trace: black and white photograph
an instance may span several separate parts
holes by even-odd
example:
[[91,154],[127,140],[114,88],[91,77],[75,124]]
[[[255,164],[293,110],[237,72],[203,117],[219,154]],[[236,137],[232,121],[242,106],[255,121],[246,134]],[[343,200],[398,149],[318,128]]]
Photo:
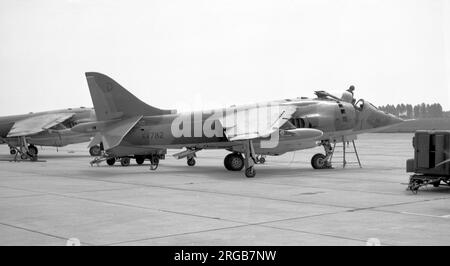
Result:
[[[124,246],[177,247],[168,259],[172,262],[275,261],[281,256],[275,247],[298,246],[450,246],[450,0],[113,0],[0,0],[0,246]],[[199,252],[195,247],[216,247],[214,252]]]

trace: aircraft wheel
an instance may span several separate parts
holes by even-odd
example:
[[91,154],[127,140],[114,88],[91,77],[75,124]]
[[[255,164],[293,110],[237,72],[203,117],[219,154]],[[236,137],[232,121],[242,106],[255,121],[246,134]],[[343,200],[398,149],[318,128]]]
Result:
[[33,145],[29,145],[28,147],[28,151],[33,157],[38,155],[38,151],[37,147],[36,147]]
[[193,158],[189,158],[187,161],[188,166],[195,166],[196,162],[197,161]]
[[227,170],[234,171],[240,171],[243,169],[244,165],[244,160],[241,154],[235,153],[231,153],[226,156],[224,160],[224,165]]
[[89,150],[90,155],[93,156],[100,156],[101,154],[101,150],[100,146],[96,145],[94,146],[92,146]]
[[259,163],[262,164],[264,164],[266,160],[265,159],[264,157],[260,157],[259,159]]
[[151,161],[150,170],[156,170],[158,168],[159,164],[159,158],[157,156],[153,156],[150,160]]
[[25,160],[29,157],[27,155],[23,153],[23,154],[20,155],[20,158],[23,160]]
[[115,158],[110,158],[106,160],[106,161],[109,166],[113,166],[115,164],[116,160]]
[[251,178],[255,177],[256,173],[256,172],[253,166],[251,167],[250,167],[245,170],[245,174],[247,178]]
[[228,154],[224,159],[224,165],[226,169],[230,171],[232,170],[230,166],[230,161],[229,156],[230,158],[231,154]]
[[323,154],[318,153],[313,156],[311,160],[311,164],[314,169],[322,169],[326,168],[326,159],[325,161],[326,156]]
[[130,165],[130,158],[126,157],[122,158],[121,158],[120,162],[122,166],[123,166],[125,167]]
[[434,188],[435,187],[439,187],[440,185],[440,181],[437,181],[433,183]]
[[11,155],[15,155],[16,154],[16,150],[14,149],[10,149],[10,153]]
[[135,160],[138,165],[142,165],[144,163],[145,159],[145,157],[143,156],[137,156],[136,155]]

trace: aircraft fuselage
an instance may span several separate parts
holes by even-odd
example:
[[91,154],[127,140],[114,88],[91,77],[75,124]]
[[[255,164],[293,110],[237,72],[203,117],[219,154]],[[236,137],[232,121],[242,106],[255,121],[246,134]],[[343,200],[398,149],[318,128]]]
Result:
[[68,124],[64,126],[55,127],[55,129],[50,131],[45,131],[32,135],[26,136],[26,140],[30,144],[42,146],[49,146],[62,147],[71,144],[85,142],[89,141],[92,136],[92,133],[80,133],[69,130],[70,127],[76,124],[88,121],[95,121],[95,113],[93,109],[89,108],[70,108],[66,109],[32,113],[20,115],[16,115],[0,117],[0,144],[7,143],[11,146],[19,146],[19,139],[16,137],[8,137],[8,133],[10,132],[16,121],[36,117],[47,114],[64,113],[75,113],[75,115],[67,122]]
[[[321,140],[339,139],[341,137],[365,132],[374,128],[391,124],[396,122],[394,117],[378,110],[366,104],[360,110],[350,103],[341,101],[309,99],[291,99],[259,104],[255,106],[278,105],[290,105],[295,106],[296,110],[291,119],[281,128],[311,128],[323,131],[323,136],[319,139],[299,139],[295,137],[280,135],[275,146],[268,148],[261,147],[261,141],[267,141],[271,137],[254,139],[255,152],[259,154],[278,155],[290,151],[310,148],[318,145]],[[120,146],[111,150],[110,152],[120,154],[126,153],[127,147],[138,146],[143,149],[160,148],[178,148],[187,147],[201,149],[227,148],[234,151],[240,151],[240,146],[238,142],[231,144],[225,135],[220,123],[214,121],[214,116],[219,116],[252,108],[256,105],[249,105],[215,110],[154,116],[146,116],[134,126],[122,141]]]

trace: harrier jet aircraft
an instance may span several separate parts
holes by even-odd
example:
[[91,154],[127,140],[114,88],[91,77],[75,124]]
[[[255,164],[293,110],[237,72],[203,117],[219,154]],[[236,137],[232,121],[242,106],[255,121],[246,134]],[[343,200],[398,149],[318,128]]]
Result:
[[224,159],[225,169],[232,171],[241,171],[245,166],[245,175],[250,178],[255,176],[256,155],[280,155],[286,152],[311,148],[322,144],[326,154],[317,154],[312,157],[312,166],[317,169],[330,168],[330,159],[333,153],[332,143],[345,137],[350,139],[358,134],[368,132],[402,122],[399,118],[381,111],[367,101],[362,100],[354,101],[352,93],[345,91],[340,98],[323,91],[316,91],[317,99],[298,98],[241,106],[236,106],[215,110],[177,114],[168,110],[162,110],[148,105],[138,99],[119,84],[107,76],[99,73],[89,72],[86,77],[98,121],[77,125],[71,129],[78,132],[98,132],[89,146],[103,144],[103,156],[92,162],[106,160],[111,166],[117,158],[133,157],[145,151],[151,163],[150,169],[155,170],[168,148],[185,148],[186,150],[173,155],[179,159],[186,158],[189,166],[195,165],[195,153],[203,149],[225,149],[231,152]]
[[[82,108],[72,108],[52,111],[10,116],[0,117],[0,144],[8,144],[10,148],[10,154],[18,156],[24,160],[29,159],[33,161],[37,160],[38,150],[36,145],[43,146],[50,146],[61,147],[70,144],[85,142],[89,141],[93,135],[92,133],[78,133],[70,130],[72,126],[82,123],[96,120],[95,115],[95,111],[91,108]],[[100,146],[95,146],[90,149],[91,155],[99,154]]]

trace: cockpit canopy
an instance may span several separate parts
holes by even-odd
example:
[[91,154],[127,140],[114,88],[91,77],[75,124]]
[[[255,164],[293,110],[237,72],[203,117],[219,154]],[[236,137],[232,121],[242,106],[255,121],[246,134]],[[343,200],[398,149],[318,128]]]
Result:
[[365,99],[360,99],[355,103],[354,107],[355,105],[356,110],[361,111],[365,108],[363,107],[370,107],[370,108],[378,111],[379,110],[376,106],[369,102],[364,100]]
[[[354,98],[353,97],[352,93],[348,92],[349,91],[339,92],[332,92],[330,93],[326,91],[315,91],[315,93],[319,99],[331,99],[339,101],[341,101],[349,103],[353,103]],[[340,97],[339,97],[335,95],[340,95]]]
[[365,99],[359,99],[357,102],[352,93],[348,91],[343,91],[345,92],[341,93],[341,97],[338,97],[334,95],[339,95],[339,92],[330,93],[326,91],[315,91],[315,93],[319,99],[326,99],[351,103],[357,111],[362,111],[366,109],[370,109],[378,111],[378,108],[369,102],[364,100]]
[[358,111],[362,111],[365,103],[364,99],[360,99],[355,103],[355,107]]

